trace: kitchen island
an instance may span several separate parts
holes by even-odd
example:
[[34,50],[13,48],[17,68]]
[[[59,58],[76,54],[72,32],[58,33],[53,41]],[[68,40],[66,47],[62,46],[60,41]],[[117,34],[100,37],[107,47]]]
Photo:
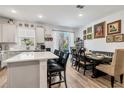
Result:
[[43,88],[47,88],[47,60],[50,59],[54,59],[59,57],[50,52],[24,52],[20,54],[19,54],[4,61],[6,64],[7,62],[7,87],[10,88],[39,88],[39,87]]

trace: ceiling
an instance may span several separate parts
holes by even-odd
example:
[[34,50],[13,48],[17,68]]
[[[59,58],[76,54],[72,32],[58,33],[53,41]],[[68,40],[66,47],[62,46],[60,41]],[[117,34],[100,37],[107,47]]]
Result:
[[[23,20],[37,22],[52,24],[54,25],[65,26],[74,28],[86,25],[87,24],[100,18],[104,17],[113,13],[116,12],[120,11],[124,9],[124,6],[111,5],[107,6],[96,5],[88,6],[86,5],[83,9],[79,9],[74,5],[38,5],[29,5],[23,6],[25,5],[20,6],[16,5],[17,6],[12,6],[8,5],[10,6],[0,6],[0,16],[6,17],[8,18],[12,18],[18,20]],[[16,13],[12,13],[11,11],[12,9],[16,10]],[[84,15],[80,17],[78,17],[79,13],[81,13]],[[37,17],[40,15],[44,16],[41,19]]]

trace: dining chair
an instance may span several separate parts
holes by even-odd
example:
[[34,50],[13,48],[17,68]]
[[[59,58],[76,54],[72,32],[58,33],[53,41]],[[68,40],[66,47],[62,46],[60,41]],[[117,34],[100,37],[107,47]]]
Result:
[[91,61],[86,58],[86,53],[85,55],[86,49],[85,48],[81,48],[79,51],[78,56],[79,59],[78,64],[78,72],[81,66],[82,68],[83,66],[84,70],[83,74],[85,75],[86,70],[90,70],[92,67],[92,63],[90,62]]
[[112,61],[110,65],[108,64],[101,64],[97,66],[96,65],[96,69],[108,74],[109,75],[111,76],[111,86],[113,89],[114,85],[115,76],[120,76],[120,83],[123,83],[123,79],[124,69],[124,49],[116,49],[112,59]]
[[76,55],[77,57],[76,49],[72,48],[71,51],[71,60],[72,66],[76,66],[76,57],[77,59]]

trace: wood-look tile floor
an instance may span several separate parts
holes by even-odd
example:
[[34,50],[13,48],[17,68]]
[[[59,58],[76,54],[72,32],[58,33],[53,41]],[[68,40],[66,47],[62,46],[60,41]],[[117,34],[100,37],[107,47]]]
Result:
[[[86,71],[86,75],[84,77],[83,73],[83,69],[80,69],[79,73],[76,69],[75,71],[75,68],[71,66],[70,62],[68,62],[67,69],[67,73],[66,71],[67,77],[67,82],[68,88],[111,88],[110,76],[108,75],[103,76],[96,78],[91,78],[92,72],[90,71]],[[124,88],[124,83],[122,84],[120,84],[120,82],[116,80],[114,86],[116,88]],[[57,86],[58,85],[52,87],[57,88],[59,87],[64,88],[65,86],[63,82],[60,87],[59,85]]]
[[6,87],[7,79],[7,69],[5,68],[3,69],[1,69],[0,72],[0,88],[5,88]]
[[[70,61],[68,61],[67,68],[67,73],[66,71],[67,77],[67,82],[68,88],[111,88],[110,78],[111,77],[107,75],[105,76],[100,77],[93,79],[95,78],[91,78],[91,74],[93,74],[89,71],[86,71],[86,75],[84,77],[83,73],[83,69],[81,69],[78,73],[75,69],[75,68],[72,67]],[[6,88],[7,78],[7,70],[6,68],[0,71],[0,87],[2,88]],[[119,83],[121,82],[116,81],[114,85],[115,88],[122,88],[124,87],[124,83],[122,84]],[[55,85],[51,87],[58,88],[65,88],[65,86],[63,82],[61,85]]]

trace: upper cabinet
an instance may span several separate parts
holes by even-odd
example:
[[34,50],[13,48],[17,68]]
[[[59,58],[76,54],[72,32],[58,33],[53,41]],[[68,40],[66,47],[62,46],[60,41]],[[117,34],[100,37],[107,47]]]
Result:
[[39,27],[40,28],[36,28],[36,34],[35,32],[36,38],[36,43],[44,43],[44,29]]
[[2,40],[0,41],[10,43],[15,43],[16,41],[15,42],[16,32],[17,30],[16,25],[12,24],[1,24],[1,28],[2,38]]

